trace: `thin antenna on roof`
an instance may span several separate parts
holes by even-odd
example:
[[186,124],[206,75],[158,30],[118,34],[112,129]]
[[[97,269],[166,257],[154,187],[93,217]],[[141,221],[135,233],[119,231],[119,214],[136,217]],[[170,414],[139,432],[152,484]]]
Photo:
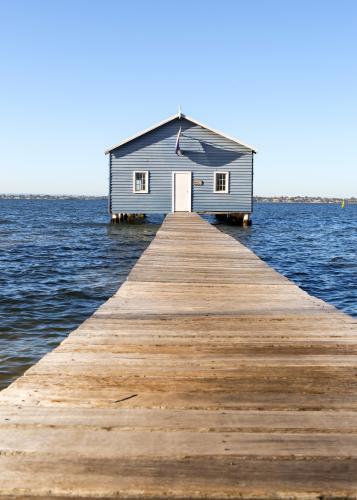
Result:
[[178,115],[179,119],[181,119],[181,115],[182,115],[181,111],[181,107],[179,104],[178,109]]

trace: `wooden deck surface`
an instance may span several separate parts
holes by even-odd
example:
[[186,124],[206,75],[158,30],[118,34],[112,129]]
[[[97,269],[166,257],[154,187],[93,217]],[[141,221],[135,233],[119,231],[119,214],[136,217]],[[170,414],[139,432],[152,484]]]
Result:
[[118,292],[55,349],[0,394],[0,498],[66,497],[101,498],[211,498],[357,498],[357,329],[353,319],[303,291],[268,266],[248,249],[194,214],[172,214],[167,217],[154,240],[143,254]]

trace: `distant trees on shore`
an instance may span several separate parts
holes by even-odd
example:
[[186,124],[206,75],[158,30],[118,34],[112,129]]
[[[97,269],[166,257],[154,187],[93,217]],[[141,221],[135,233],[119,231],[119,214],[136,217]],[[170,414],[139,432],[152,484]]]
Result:
[[330,197],[322,197],[318,196],[314,197],[308,196],[273,196],[269,197],[259,196],[255,196],[253,201],[259,202],[282,203],[341,203],[343,199],[347,203],[357,203],[357,198],[355,197],[346,198]]

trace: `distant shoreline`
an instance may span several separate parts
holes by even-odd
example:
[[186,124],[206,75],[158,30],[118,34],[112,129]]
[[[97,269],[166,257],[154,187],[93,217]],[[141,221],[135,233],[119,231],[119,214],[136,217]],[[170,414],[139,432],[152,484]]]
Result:
[[94,200],[107,199],[107,196],[102,196],[80,195],[60,195],[38,194],[0,194],[0,199],[10,199],[43,200],[73,200],[77,199],[86,200]]
[[314,197],[304,196],[275,196],[269,197],[259,196],[255,196],[253,201],[260,203],[309,203],[314,204],[318,203],[323,204],[340,204],[344,200],[348,204],[357,204],[357,198],[355,197],[344,198],[336,197],[322,197],[318,196]]
[[[263,203],[310,203],[314,204],[318,203],[323,204],[340,204],[344,199],[347,204],[357,204],[357,197],[343,198],[338,197],[302,196],[254,196],[254,202]],[[73,195],[60,195],[38,194],[0,194],[0,199],[38,200],[106,200],[108,196]]]

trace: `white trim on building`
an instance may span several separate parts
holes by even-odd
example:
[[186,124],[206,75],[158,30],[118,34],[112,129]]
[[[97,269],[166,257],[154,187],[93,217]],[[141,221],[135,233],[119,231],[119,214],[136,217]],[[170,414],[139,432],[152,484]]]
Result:
[[105,154],[108,154],[115,149],[120,147],[130,142],[135,139],[152,131],[157,128],[170,122],[176,119],[185,119],[197,125],[236,143],[249,149],[256,154],[256,149],[250,145],[246,144],[239,140],[216,130],[211,128],[204,124],[196,120],[181,113],[178,113],[148,128],[143,131],[128,138],[111,147],[105,151]]
[[[218,194],[221,193],[225,194],[229,193],[229,181],[230,176],[228,171],[215,171],[214,173],[213,192]],[[217,178],[218,174],[225,177],[220,177],[219,181]]]
[[[136,170],[138,171],[133,171],[133,193],[138,194],[147,194],[149,191],[149,172],[147,171],[140,171]],[[137,189],[138,182],[141,182],[145,186],[141,189]],[[138,180],[137,178],[137,174],[140,174],[140,178]]]

